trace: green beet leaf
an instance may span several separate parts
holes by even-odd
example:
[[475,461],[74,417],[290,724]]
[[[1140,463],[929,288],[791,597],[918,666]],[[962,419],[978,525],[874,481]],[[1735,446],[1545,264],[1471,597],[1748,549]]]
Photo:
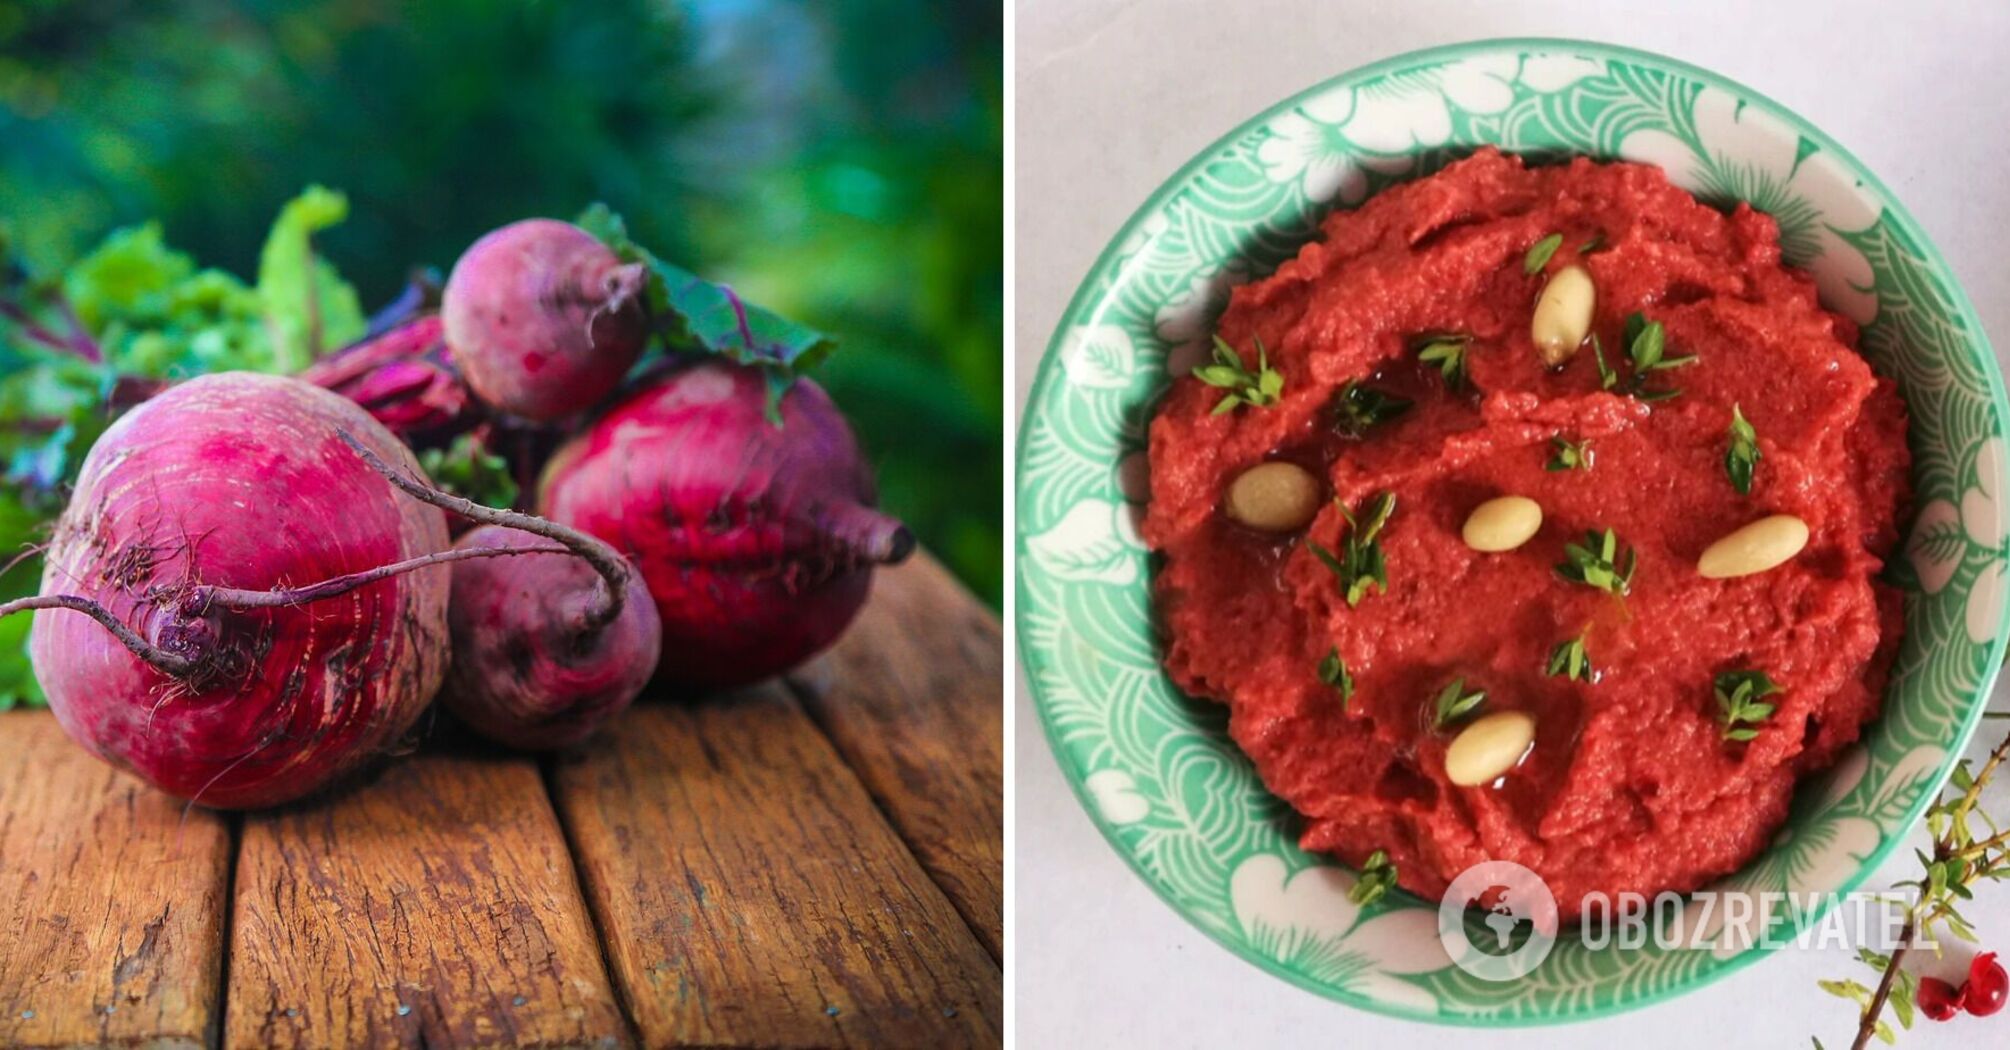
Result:
[[656,256],[631,240],[621,217],[602,204],[595,204],[580,216],[576,224],[603,241],[623,260],[643,263],[649,268],[648,303],[668,351],[711,354],[763,369],[768,379],[770,419],[780,425],[779,401],[797,376],[815,367],[837,348],[833,338],[742,300],[727,286],[709,282]]

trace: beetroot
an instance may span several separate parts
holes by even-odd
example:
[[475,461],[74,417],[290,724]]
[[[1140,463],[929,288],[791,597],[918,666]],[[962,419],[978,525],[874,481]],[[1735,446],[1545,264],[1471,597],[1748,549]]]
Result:
[[559,748],[577,743],[631,703],[656,670],[661,624],[633,566],[604,542],[550,521],[479,505],[434,489],[420,478],[404,476],[358,444],[357,453],[407,495],[484,524],[461,537],[455,553],[484,554],[495,551],[554,552],[568,556],[511,558],[507,566],[492,560],[463,560],[454,567],[449,619],[454,658],[442,701],[474,729],[499,742],[523,749]]
[[[454,570],[449,622],[455,658],[442,699],[450,710],[484,735],[510,746],[525,749],[559,748],[578,743],[631,703],[649,681],[657,665],[660,642],[660,618],[633,567],[621,562],[636,600],[624,601],[609,622],[594,624],[596,606],[606,601],[602,580],[590,564],[570,555],[487,561],[461,562]],[[462,537],[461,546],[549,545],[532,533],[486,524]]]
[[542,513],[608,541],[635,563],[655,600],[664,629],[659,674],[676,683],[717,687],[755,681],[796,665],[837,639],[864,602],[873,565],[898,562],[913,549],[913,537],[901,523],[871,509],[875,494],[872,476],[843,417],[821,389],[798,379],[780,401],[781,426],[768,422],[766,376],[761,370],[712,359],[670,374],[622,400],[552,458],[539,493]]
[[354,769],[407,731],[446,675],[449,569],[424,565],[448,546],[442,512],[403,498],[342,443],[345,430],[388,461],[416,471],[410,452],[354,403],[306,383],[282,377],[230,373],[190,379],[124,414],[94,445],[48,549],[42,596],[0,605],[0,613],[37,607],[30,642],[35,673],[60,723],[78,743],[174,795],[217,807],[261,807],[302,797]]
[[647,274],[642,264],[622,264],[609,248],[582,229],[556,220],[531,219],[504,226],[482,237],[457,260],[442,296],[446,339],[468,383],[484,402],[506,412],[537,421],[554,420],[586,409],[613,390],[642,353],[649,331],[641,297]]

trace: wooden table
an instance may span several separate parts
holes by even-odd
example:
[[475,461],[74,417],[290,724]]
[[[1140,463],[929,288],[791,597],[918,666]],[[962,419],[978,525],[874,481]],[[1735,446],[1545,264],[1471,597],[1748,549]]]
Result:
[[44,711],[0,714],[0,1045],[291,1046],[981,1046],[1001,1043],[1002,861],[1001,639],[997,621],[925,555],[879,576],[872,602],[836,649],[787,679],[704,700],[647,698],[581,750],[542,760],[499,751],[444,731],[360,786],[312,803],[244,816],[191,809],[86,755]]

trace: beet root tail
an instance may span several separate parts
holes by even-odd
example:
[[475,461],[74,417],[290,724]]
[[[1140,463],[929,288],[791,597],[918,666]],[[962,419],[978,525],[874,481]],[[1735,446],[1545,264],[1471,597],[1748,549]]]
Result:
[[830,539],[860,562],[887,565],[899,564],[915,550],[916,541],[911,531],[900,521],[871,508],[856,504],[847,504],[823,524]]

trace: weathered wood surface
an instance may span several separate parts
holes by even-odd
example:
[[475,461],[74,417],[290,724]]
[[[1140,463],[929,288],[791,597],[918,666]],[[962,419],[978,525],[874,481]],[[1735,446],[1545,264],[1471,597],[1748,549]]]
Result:
[[0,715],[0,1045],[36,1047],[119,1045],[198,1047],[212,1040],[217,1019],[230,853],[229,823],[217,814],[188,808],[107,766],[69,742],[47,712]]
[[879,813],[866,791],[781,685],[772,683],[699,702],[639,705],[580,754],[558,762],[553,791],[603,935],[611,967],[644,1042],[653,1046],[983,1046],[1001,1041],[1000,969]]
[[1002,959],[1003,779],[1002,640],[998,621],[937,562],[921,556],[900,567],[877,575],[873,598],[855,626],[828,656],[790,677],[803,702],[927,870],[997,960]]
[[393,764],[371,783],[332,800],[245,817],[235,882],[225,1047],[617,1046],[629,1040],[560,830],[534,762],[523,758],[427,753]]
[[0,713],[0,1046],[670,1046],[996,1046],[1001,1040],[1002,788],[1000,638],[997,623],[926,556],[880,577],[872,603],[836,650],[792,679],[702,701],[650,697],[579,753],[541,761],[440,739],[343,792],[271,813],[236,816],[189,808],[104,765],[68,741],[46,711]]

